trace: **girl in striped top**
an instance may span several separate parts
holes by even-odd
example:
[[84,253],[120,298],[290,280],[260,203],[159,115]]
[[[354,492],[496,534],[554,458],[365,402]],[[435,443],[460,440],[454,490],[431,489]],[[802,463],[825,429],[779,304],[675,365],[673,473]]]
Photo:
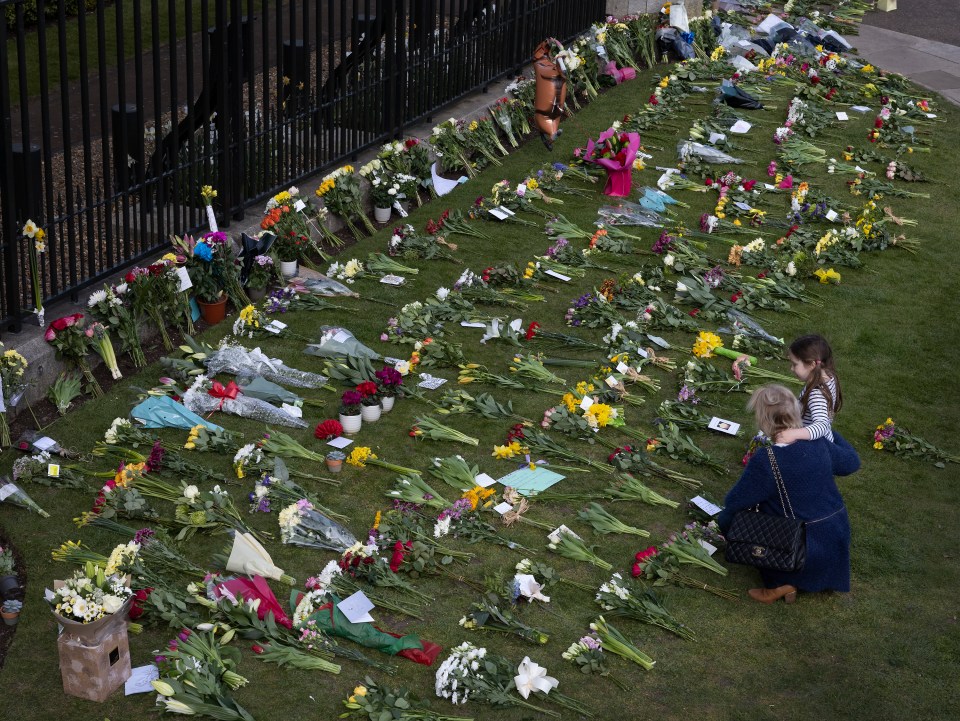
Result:
[[803,428],[782,430],[775,440],[779,443],[790,443],[797,440],[813,440],[824,437],[833,442],[833,434],[831,428],[833,416],[842,407],[842,395],[834,364],[833,354],[829,344],[821,335],[812,334],[799,337],[790,345],[789,356],[792,371],[805,385],[799,396],[802,409]]

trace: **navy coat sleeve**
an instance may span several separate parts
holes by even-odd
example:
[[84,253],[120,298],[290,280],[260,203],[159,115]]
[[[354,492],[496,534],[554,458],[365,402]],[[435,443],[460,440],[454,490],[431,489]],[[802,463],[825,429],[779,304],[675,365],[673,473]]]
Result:
[[833,466],[833,474],[842,476],[849,475],[857,471],[860,467],[860,460],[856,451],[838,432],[834,430],[834,443],[829,446],[830,453]]
[[728,493],[724,502],[724,510],[717,516],[717,523],[723,533],[727,531],[735,513],[753,507],[769,498],[775,492],[775,483],[767,454],[763,452],[758,452],[751,458],[737,483]]

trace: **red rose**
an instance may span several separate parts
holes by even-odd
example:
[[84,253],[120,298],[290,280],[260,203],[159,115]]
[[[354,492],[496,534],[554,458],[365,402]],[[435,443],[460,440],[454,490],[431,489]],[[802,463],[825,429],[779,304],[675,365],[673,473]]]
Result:
[[875,118],[875,122],[874,124],[875,128],[879,129],[883,127],[883,122],[882,118],[878,116],[878,117]]
[[736,303],[742,296],[742,292],[738,291],[731,296],[730,301],[732,303]]
[[819,76],[813,76],[811,79],[811,84],[816,85],[820,84],[820,80]]
[[748,192],[752,191],[757,182],[756,180],[744,181],[743,186],[744,190]]
[[54,330],[59,331],[65,330],[68,326],[67,319],[65,318],[60,318],[52,322],[51,326]]
[[128,272],[125,276],[125,282],[130,283],[134,283],[136,279],[136,275],[132,272]]

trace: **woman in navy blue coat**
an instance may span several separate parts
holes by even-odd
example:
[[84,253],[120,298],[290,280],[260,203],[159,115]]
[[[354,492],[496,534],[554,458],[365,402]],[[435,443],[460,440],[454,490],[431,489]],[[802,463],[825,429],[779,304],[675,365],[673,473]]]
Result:
[[[794,602],[798,590],[808,592],[831,590],[849,592],[850,564],[849,548],[850,529],[847,511],[834,479],[836,475],[848,475],[859,469],[860,461],[857,452],[834,430],[834,442],[822,438],[811,441],[796,441],[788,445],[774,444],[773,450],[795,517],[806,521],[806,561],[803,569],[794,573],[760,570],[765,588],[749,590],[749,595],[758,602],[771,603],[783,597],[787,603]],[[726,496],[724,509],[718,517],[718,524],[723,532],[727,531],[735,513],[759,505],[762,512],[774,515],[784,514],[768,454],[761,450],[751,458],[737,483]],[[802,427],[799,405],[791,390],[772,383],[755,391],[748,406],[756,415],[759,428],[770,438],[776,438],[780,430]]]

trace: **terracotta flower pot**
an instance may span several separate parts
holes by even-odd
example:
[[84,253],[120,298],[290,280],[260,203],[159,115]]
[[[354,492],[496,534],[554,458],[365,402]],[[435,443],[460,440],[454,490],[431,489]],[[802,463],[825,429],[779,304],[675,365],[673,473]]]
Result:
[[197,302],[201,312],[201,316],[207,325],[213,325],[219,323],[225,318],[226,310],[227,297],[225,296],[218,301],[211,303],[198,299]]
[[344,461],[341,459],[336,459],[326,458],[325,460],[326,466],[329,472],[336,474],[341,472]]
[[8,612],[0,611],[0,616],[3,620],[5,624],[9,626],[13,626],[18,623],[20,612]]

